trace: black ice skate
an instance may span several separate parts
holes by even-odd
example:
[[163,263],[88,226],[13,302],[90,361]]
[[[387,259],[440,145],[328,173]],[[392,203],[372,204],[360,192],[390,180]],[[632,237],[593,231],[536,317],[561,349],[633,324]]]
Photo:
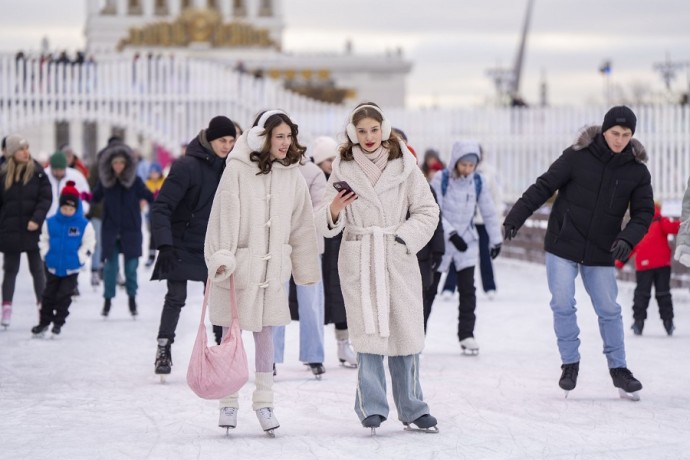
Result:
[[38,325],[33,327],[31,330],[33,338],[43,338],[45,334],[49,327],[49,324],[40,324]]
[[362,426],[366,428],[371,428],[371,435],[374,436],[376,435],[376,428],[379,428],[382,422],[385,421],[385,417],[377,414],[369,416],[362,420]]
[[136,299],[135,297],[129,297],[129,310],[134,320],[138,314]]
[[438,433],[439,431],[437,425],[437,419],[429,414],[426,414],[421,416],[415,420],[411,422],[403,422],[406,431],[418,431],[430,433]]
[[634,334],[638,336],[642,335],[642,333],[644,326],[644,320],[642,320],[636,319],[631,327],[632,330]]
[[308,363],[308,365],[310,369],[314,375],[317,380],[321,380],[323,374],[326,372],[325,368],[322,363]]
[[53,325],[51,332],[52,333],[51,338],[57,338],[61,332],[61,325]]
[[675,327],[672,319],[664,319],[663,322],[664,329],[666,330],[668,336],[672,336],[675,329]]
[[112,302],[111,304],[111,299],[105,299],[103,308],[101,314],[104,318],[107,318],[109,314],[111,308]]
[[620,368],[611,368],[610,371],[614,386],[619,389],[619,394],[621,398],[636,401],[640,400],[639,392],[642,388],[641,382],[634,378],[633,373],[626,368],[622,367]]
[[568,393],[576,387],[579,370],[579,362],[574,362],[576,363],[564,364],[561,366],[562,372],[559,382],[559,386],[565,391],[565,397],[568,398]]
[[160,376],[161,383],[165,383],[166,376],[170,374],[172,365],[173,365],[171,355],[171,347],[170,340],[166,338],[159,338],[157,352],[155,362],[155,374]]

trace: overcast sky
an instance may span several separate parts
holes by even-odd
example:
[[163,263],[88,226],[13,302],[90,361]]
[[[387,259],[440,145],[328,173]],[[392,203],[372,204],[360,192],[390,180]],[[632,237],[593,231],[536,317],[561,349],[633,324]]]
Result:
[[[408,105],[413,107],[430,105],[453,106],[483,105],[495,94],[493,84],[486,74],[488,68],[513,66],[527,0],[485,0],[481,2],[465,0],[284,0],[285,20],[284,49],[295,53],[310,51],[342,52],[346,40],[351,39],[356,53],[383,53],[389,49],[402,48],[405,57],[415,64],[408,80]],[[605,80],[598,70],[603,61],[610,59],[612,63],[611,83],[630,95],[634,87],[642,87],[662,95],[666,89],[653,64],[665,61],[668,53],[673,61],[690,63],[690,0],[536,0],[524,64],[521,89],[527,102],[538,103],[542,74],[547,78],[549,103],[578,105],[604,102]],[[0,50],[38,49],[41,37],[48,35],[52,48],[74,50],[84,45],[85,0],[0,0],[3,22],[0,32]],[[690,68],[680,70],[671,88],[676,92],[687,89]]]

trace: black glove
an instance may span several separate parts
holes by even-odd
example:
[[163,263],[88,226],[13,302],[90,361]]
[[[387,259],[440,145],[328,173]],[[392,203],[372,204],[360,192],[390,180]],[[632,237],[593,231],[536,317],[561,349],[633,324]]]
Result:
[[443,254],[442,254],[434,253],[436,254],[432,254],[431,263],[431,268],[433,272],[437,271],[440,265],[442,260]]
[[500,243],[490,248],[490,255],[491,259],[494,259],[500,254],[501,248],[502,245]]
[[504,229],[504,240],[511,241],[517,234],[518,229],[514,226],[511,224],[504,223],[503,225]]
[[629,256],[632,249],[631,245],[624,240],[620,239],[616,239],[611,248],[612,255],[614,260],[619,260],[623,261],[628,259]]
[[175,268],[179,260],[176,251],[174,247],[170,245],[166,245],[159,247],[158,264],[159,275],[165,275],[172,272]]
[[461,252],[464,252],[469,248],[463,238],[459,236],[456,232],[452,232],[449,238],[449,239],[451,243],[455,246],[457,250]]

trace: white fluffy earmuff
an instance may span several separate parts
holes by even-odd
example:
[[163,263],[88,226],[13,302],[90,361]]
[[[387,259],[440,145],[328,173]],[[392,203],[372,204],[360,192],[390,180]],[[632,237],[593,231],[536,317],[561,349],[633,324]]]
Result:
[[286,113],[280,110],[267,110],[260,117],[256,126],[252,127],[247,133],[247,141],[248,145],[253,152],[260,152],[264,144],[266,134],[265,129],[265,124],[270,117],[277,114],[281,114],[288,116]]
[[346,130],[348,137],[353,144],[358,144],[357,133],[356,128],[352,121],[354,116],[359,110],[364,108],[368,108],[372,109],[376,111],[381,115],[382,119],[381,125],[382,137],[382,141],[388,140],[390,136],[392,128],[390,123],[387,119],[383,113],[381,109],[375,106],[367,104],[356,107],[353,111],[350,116],[349,122],[346,127]]

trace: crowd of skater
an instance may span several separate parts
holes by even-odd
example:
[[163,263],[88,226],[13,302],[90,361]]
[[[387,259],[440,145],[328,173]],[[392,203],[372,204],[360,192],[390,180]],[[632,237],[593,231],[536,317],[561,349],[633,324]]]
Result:
[[[671,336],[675,328],[670,287],[671,256],[690,267],[690,182],[684,195],[681,222],[665,218],[655,204],[645,147],[633,137],[638,119],[627,106],[611,107],[600,124],[583,129],[577,138],[523,194],[505,215],[499,181],[480,143],[469,139],[455,141],[444,165],[439,152],[429,149],[420,160],[402,130],[394,128],[380,107],[371,101],[355,106],[337,143],[335,137],[318,137],[305,146],[300,142],[298,126],[286,111],[275,109],[261,111],[246,132],[227,116],[217,115],[186,145],[185,154],[174,161],[166,174],[159,164],[144,161],[120,137],[112,137],[88,169],[69,146],[62,146],[43,166],[31,157],[28,140],[18,133],[3,138],[0,177],[0,250],[3,254],[2,326],[10,327],[15,283],[22,253],[26,253],[40,316],[33,335],[62,334],[81,268],[90,264],[93,286],[103,285],[103,316],[108,317],[120,282],[127,293],[129,312],[137,317],[138,263],[144,254],[153,279],[167,282],[158,329],[154,373],[165,376],[173,371],[172,348],[181,311],[187,302],[188,281],[208,283],[209,315],[218,344],[232,327],[231,296],[236,296],[239,327],[252,333],[255,345],[253,407],[262,429],[271,435],[280,426],[274,411],[273,380],[284,358],[285,327],[293,318],[300,321],[299,359],[319,378],[324,372],[324,324],[334,324],[338,360],[357,372],[354,407],[361,426],[374,430],[389,418],[384,363],[388,365],[398,420],[407,428],[437,433],[437,422],[422,394],[420,361],[428,322],[444,274],[443,292],[457,289],[459,301],[457,337],[461,351],[477,355],[475,266],[480,270],[482,289],[490,299],[497,292],[491,261],[500,255],[503,242],[513,240],[531,215],[552,199],[544,246],[555,334],[562,365],[558,385],[567,392],[576,388],[580,362],[579,337],[575,305],[575,278],[580,275],[595,310],[612,381],[623,397],[638,400],[642,384],[627,367],[621,306],[617,302],[616,270],[634,257],[637,283],[633,304],[633,334],[642,335],[653,286],[666,333]],[[240,405],[237,391],[219,400],[219,428],[235,428]],[[151,239],[144,245],[142,227],[145,219]],[[669,244],[668,235],[676,235],[675,251]]]

